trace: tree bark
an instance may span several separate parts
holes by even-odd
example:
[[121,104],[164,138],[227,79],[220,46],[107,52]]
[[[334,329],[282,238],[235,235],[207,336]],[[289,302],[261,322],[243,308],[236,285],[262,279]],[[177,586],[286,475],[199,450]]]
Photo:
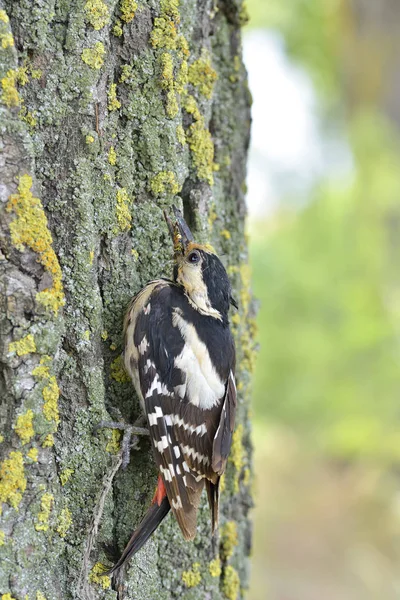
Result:
[[[145,599],[241,598],[247,585],[250,544],[250,497],[249,384],[253,349],[251,304],[244,233],[245,161],[249,138],[249,94],[241,54],[241,28],[245,13],[241,0],[138,0],[72,0],[0,0],[1,103],[0,268],[1,451],[0,482],[0,593],[3,599],[136,598]],[[237,427],[222,496],[220,537],[213,548],[206,497],[201,505],[197,537],[193,543],[184,542],[175,521],[170,515],[132,562],[117,584],[98,574],[100,562],[110,566],[104,547],[112,544],[121,551],[151,500],[157,478],[149,441],[141,439],[125,472],[121,470],[117,436],[109,430],[93,431],[100,420],[116,416],[131,424],[140,414],[139,404],[121,364],[123,315],[131,297],[151,278],[170,275],[172,248],[161,211],[181,202],[196,239],[212,242],[227,266],[241,309],[232,317],[238,352],[237,382],[239,391]]]

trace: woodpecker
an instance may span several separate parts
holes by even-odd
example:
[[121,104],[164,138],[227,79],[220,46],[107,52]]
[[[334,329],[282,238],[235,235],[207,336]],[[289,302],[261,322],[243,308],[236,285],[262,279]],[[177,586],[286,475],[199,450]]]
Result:
[[116,570],[141,548],[171,509],[186,540],[192,540],[196,533],[196,520],[202,489],[206,486],[211,513],[211,527],[214,534],[218,524],[219,480],[225,469],[231,445],[236,410],[235,363],[235,346],[229,327],[228,314],[230,304],[237,306],[231,294],[231,287],[225,268],[210,246],[195,243],[191,232],[179,210],[174,207],[175,224],[165,215],[173,240],[175,261],[172,280],[162,278],[151,281],[132,299],[126,314],[124,326],[125,338],[124,361],[146,415],[152,448],[159,471],[157,488],[151,505],[111,572]]

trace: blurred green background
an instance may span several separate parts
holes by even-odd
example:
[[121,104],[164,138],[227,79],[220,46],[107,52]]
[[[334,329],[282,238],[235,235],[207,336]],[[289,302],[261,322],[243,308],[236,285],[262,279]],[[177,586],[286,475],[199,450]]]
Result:
[[254,412],[255,478],[254,543],[250,600],[389,600],[400,599],[400,284],[399,280],[400,220],[400,1],[389,0],[247,0],[250,20],[244,32],[244,50],[253,98],[253,141],[250,154],[248,203],[251,263],[254,295],[259,299],[258,340],[260,347],[255,374],[253,408]]

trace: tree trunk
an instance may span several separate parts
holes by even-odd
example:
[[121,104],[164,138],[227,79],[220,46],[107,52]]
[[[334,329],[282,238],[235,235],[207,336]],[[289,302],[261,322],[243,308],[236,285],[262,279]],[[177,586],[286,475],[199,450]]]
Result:
[[[245,162],[249,136],[249,96],[241,54],[241,27],[245,12],[240,0],[138,0],[71,0],[0,0],[1,111],[0,262],[1,455],[0,478],[0,594],[2,599],[121,598],[148,600],[175,598],[238,598],[247,586],[250,531],[248,512],[250,505],[249,381],[252,353],[252,324],[244,229]],[[237,380],[239,392],[238,422],[222,496],[220,535],[212,547],[209,511],[203,498],[195,542],[185,543],[174,519],[170,515],[132,562],[114,590],[109,578],[99,575],[100,563],[111,565],[105,554],[105,544],[122,549],[151,501],[157,477],[149,441],[141,439],[126,471],[120,470],[119,438],[110,430],[93,431],[100,420],[116,416],[132,424],[140,413],[139,404],[121,364],[123,315],[131,297],[151,278],[170,275],[172,250],[162,210],[180,203],[181,198],[187,219],[197,240],[210,241],[226,263],[241,310],[232,317],[238,352]]]

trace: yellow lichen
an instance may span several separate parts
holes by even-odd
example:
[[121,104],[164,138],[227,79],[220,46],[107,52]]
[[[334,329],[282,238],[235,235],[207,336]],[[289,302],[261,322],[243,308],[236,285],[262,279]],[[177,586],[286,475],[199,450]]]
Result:
[[[132,203],[125,188],[121,188],[117,191],[116,198],[116,217],[118,222],[119,230],[122,231],[127,231],[131,229],[131,224],[132,218],[130,210],[130,206]],[[118,229],[114,232],[117,233]]]
[[103,66],[104,62],[104,57],[106,52],[104,46],[103,42],[96,42],[93,48],[85,48],[81,55],[82,60],[92,69],[99,69]]
[[227,565],[224,570],[222,586],[222,591],[225,597],[229,600],[237,600],[239,592],[240,586],[240,579],[238,573],[231,565]]
[[9,22],[9,18],[5,11],[4,10],[0,10],[0,21],[6,24],[10,23]]
[[1,596],[1,600],[17,600],[13,597],[12,597],[10,593],[6,593]]
[[66,468],[61,471],[59,476],[60,480],[62,486],[66,485],[66,484],[69,480],[74,472],[75,472],[74,469],[70,468]]
[[131,248],[131,254],[134,260],[137,261],[139,257],[139,254],[137,250],[133,248],[132,250]]
[[111,585],[111,581],[110,577],[106,575],[101,574],[108,570],[106,566],[99,562],[93,566],[93,567],[89,575],[89,582],[100,585],[104,589],[108,589]]
[[16,70],[8,70],[5,77],[1,78],[2,94],[1,99],[3,103],[9,107],[14,107],[19,106],[20,102],[20,97],[18,91],[16,87],[17,76],[18,74]]
[[171,54],[164,52],[161,56],[160,60],[162,69],[161,76],[161,86],[166,90],[173,82],[173,60]]
[[54,437],[52,433],[48,434],[42,444],[43,449],[44,448],[48,448],[54,446]]
[[176,134],[178,142],[182,145],[185,145],[186,143],[186,138],[184,130],[182,126],[183,125],[178,125],[177,129],[176,130]]
[[85,330],[82,336],[82,339],[85,341],[89,341],[90,339],[90,330]]
[[154,25],[153,29],[151,33],[151,42],[154,48],[165,48],[171,50],[176,49],[177,45],[177,27],[175,23],[167,17],[157,17],[154,21]]
[[192,566],[192,570],[184,571],[182,574],[182,579],[185,584],[188,588],[197,586],[201,582],[200,563],[194,563]]
[[109,12],[108,6],[101,0],[87,0],[84,8],[86,20],[92,25],[95,30],[99,30],[103,28],[110,21]]
[[37,521],[34,528],[38,531],[47,531],[49,527],[49,520],[54,501],[54,496],[49,493],[45,493],[41,499],[40,507],[41,509],[37,516]]
[[211,186],[215,182],[212,174],[214,165],[214,145],[209,130],[205,127],[203,119],[201,119],[190,126],[187,133],[187,140],[192,153],[193,161],[196,168],[197,176],[202,180],[207,181]]
[[110,344],[110,350],[115,351],[117,347],[115,343],[111,343],[113,344]]
[[179,111],[179,107],[177,99],[174,91],[170,89],[167,93],[166,104],[166,113],[169,118],[173,118],[177,115]]
[[36,593],[36,600],[47,600],[43,593],[42,592],[38,590]]
[[101,334],[101,339],[102,337],[103,341],[106,341],[108,338],[108,334],[107,330],[103,330]]
[[211,59],[209,53],[203,48],[200,58],[192,63],[189,68],[188,75],[188,81],[194,86],[198,88],[201,94],[210,99],[212,95],[215,83],[218,77],[216,72],[211,65]]
[[31,69],[30,71],[32,79],[40,79],[42,76],[42,70],[40,69]]
[[118,356],[111,364],[110,367],[111,373],[111,377],[116,381],[120,383],[129,382],[130,379],[124,367],[122,356]]
[[93,265],[94,257],[94,250],[91,250],[89,253],[89,264],[92,265]]
[[119,102],[117,98],[116,91],[117,87],[115,83],[114,83],[110,85],[110,88],[108,92],[108,108],[109,112],[117,110],[121,107],[121,103]]
[[111,435],[109,440],[106,446],[106,451],[112,454],[117,454],[120,450],[121,431],[114,429],[112,430],[111,431]]
[[4,531],[1,531],[0,529],[0,546],[6,545],[5,544],[5,535]]
[[63,538],[65,537],[72,523],[72,515],[68,507],[62,509],[58,518],[58,523],[56,529],[57,533]]
[[47,421],[54,421],[57,427],[60,421],[58,408],[59,388],[55,376],[51,375],[49,367],[51,363],[51,357],[44,355],[40,361],[40,365],[33,370],[32,373],[36,378],[45,382],[45,386],[43,388],[42,393],[44,401],[43,410],[44,415]]
[[175,195],[180,191],[181,187],[176,180],[175,174],[171,171],[160,171],[151,181],[151,189],[154,195],[159,196],[164,194],[168,194]]
[[212,577],[220,577],[222,571],[220,558],[216,558],[209,563],[209,571]]
[[28,124],[28,125],[32,130],[36,127],[37,123],[36,115],[36,111],[32,112],[28,110],[27,109],[26,107],[22,106],[20,110],[19,115],[20,120],[21,120]]
[[120,8],[121,14],[121,19],[127,23],[131,22],[133,19],[138,6],[136,1],[134,0],[121,0]]
[[0,515],[1,513],[1,504],[6,502],[16,510],[22,499],[22,495],[26,488],[27,482],[25,477],[23,459],[22,453],[18,451],[14,451],[10,453],[9,458],[3,461],[0,466]]
[[238,545],[238,539],[237,526],[234,521],[227,521],[221,528],[221,555],[224,560],[228,559],[233,555],[235,547]]
[[231,239],[231,235],[229,231],[226,229],[224,229],[220,231],[221,238],[222,237],[227,240]]
[[1,47],[4,49],[15,46],[14,45],[14,40],[12,35],[10,32],[0,33]]
[[22,175],[19,180],[18,193],[11,195],[7,204],[6,211],[15,213],[16,217],[10,224],[11,239],[17,249],[23,252],[27,246],[39,255],[39,261],[47,272],[52,276],[53,286],[41,291],[36,294],[36,300],[55,314],[65,302],[62,284],[62,275],[60,266],[52,245],[52,237],[48,228],[47,219],[40,200],[34,197],[31,191],[32,179],[29,175]]
[[29,334],[17,341],[10,343],[8,349],[9,353],[16,353],[19,357],[27,354],[36,352],[36,346],[33,334]]
[[0,442],[1,444],[4,440],[4,437],[1,433],[0,435]]
[[124,83],[128,81],[132,77],[133,73],[133,69],[131,65],[127,64],[122,66],[120,80],[119,78],[120,83]]
[[239,424],[234,432],[232,439],[232,443],[231,450],[229,458],[229,462],[233,464],[235,470],[234,481],[234,493],[238,493],[239,489],[239,480],[245,461],[246,454],[243,443],[243,437],[244,429],[242,424]]
[[38,449],[36,448],[31,448],[27,453],[27,458],[34,462],[37,462],[38,460]]
[[29,409],[27,412],[18,416],[14,430],[21,440],[22,444],[28,443],[35,434],[33,426],[33,411]]
[[118,19],[117,19],[114,26],[112,30],[113,35],[114,35],[117,37],[121,37],[123,34],[122,24],[120,20]]
[[108,155],[108,162],[113,166],[115,166],[117,161],[117,155],[114,146],[111,146]]
[[95,139],[92,135],[88,134],[85,138],[86,144],[90,145],[91,144],[95,141]]

